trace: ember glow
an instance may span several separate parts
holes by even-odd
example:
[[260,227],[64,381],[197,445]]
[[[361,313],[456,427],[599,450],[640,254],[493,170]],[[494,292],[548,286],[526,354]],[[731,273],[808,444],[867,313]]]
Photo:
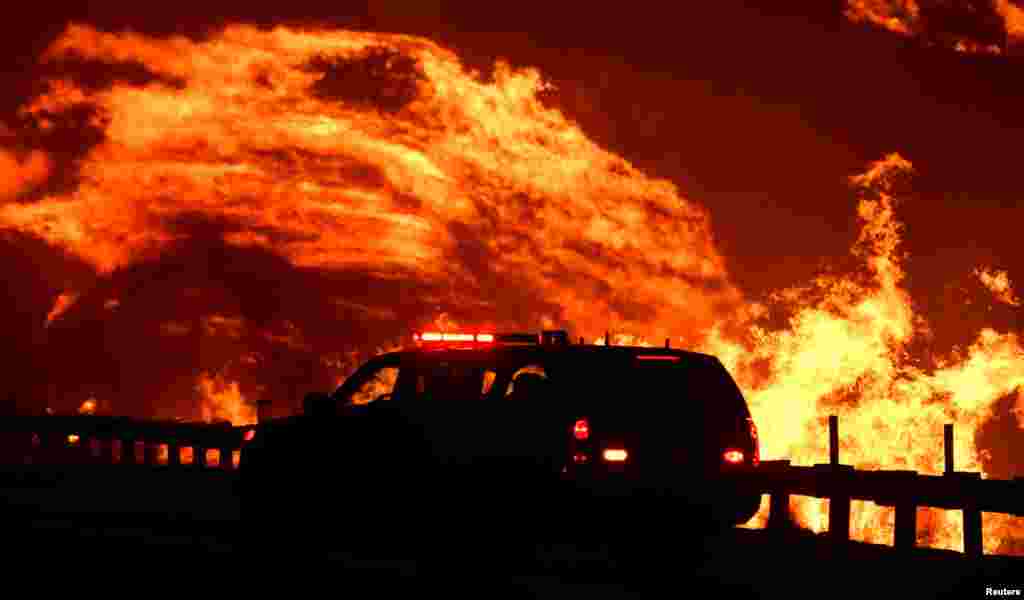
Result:
[[75,293],[61,293],[58,297],[53,307],[47,315],[45,326],[48,327],[57,319],[59,319],[77,300],[79,296]]
[[1008,275],[1006,271],[996,271],[980,268],[973,271],[985,287],[989,289],[997,300],[1002,303],[1013,306],[1020,306],[1021,302],[1020,298],[1016,296],[1011,286]]
[[845,14],[849,20],[856,23],[865,22],[907,36],[912,36],[965,53],[1002,54],[1009,48],[1013,51],[1024,46],[1024,10],[1007,0],[991,0],[956,2],[937,2],[933,0],[848,0]]

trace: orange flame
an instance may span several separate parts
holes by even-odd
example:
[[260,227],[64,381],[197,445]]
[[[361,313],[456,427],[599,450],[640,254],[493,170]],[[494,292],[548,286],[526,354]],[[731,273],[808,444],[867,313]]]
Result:
[[196,388],[201,398],[201,418],[205,421],[227,420],[235,426],[255,424],[257,419],[256,408],[252,405],[247,403],[240,390],[239,383],[226,381],[222,376],[211,376],[204,373],[197,378]]
[[974,272],[984,286],[990,290],[998,301],[1013,306],[1021,306],[1021,300],[1014,294],[1006,271],[995,271],[979,267]]
[[[894,181],[913,171],[911,164],[895,153],[873,165],[866,173],[851,179],[862,195],[857,209],[863,228],[852,253],[865,262],[866,272],[860,276],[822,275],[809,287],[777,293],[774,299],[792,312],[787,330],[770,331],[751,322],[751,333],[745,345],[730,341],[713,331],[705,348],[721,357],[746,391],[759,430],[764,457],[790,458],[794,464],[808,465],[827,461],[827,414],[839,414],[841,460],[860,469],[909,469],[933,475],[943,471],[943,424],[955,423],[955,452],[958,470],[982,471],[982,454],[975,445],[975,432],[990,417],[996,401],[1024,385],[1024,350],[1017,335],[985,328],[962,360],[943,360],[932,373],[915,366],[905,350],[916,335],[927,332],[926,324],[916,317],[909,296],[900,284],[904,276],[900,251],[902,226],[895,217]],[[870,503],[857,503],[851,516],[852,535],[860,540],[892,544],[892,515]],[[946,511],[924,511],[922,527],[927,526],[926,542],[937,547],[962,550],[962,518]],[[998,515],[987,515],[985,549],[991,553],[1007,538],[1024,538],[1024,523]],[[801,524],[819,532],[827,525],[826,502],[794,497],[794,508]],[[760,514],[756,522],[763,525],[766,515]]]
[[96,411],[97,407],[97,402],[95,398],[89,398],[81,404],[78,410],[79,414],[86,415],[94,415]]

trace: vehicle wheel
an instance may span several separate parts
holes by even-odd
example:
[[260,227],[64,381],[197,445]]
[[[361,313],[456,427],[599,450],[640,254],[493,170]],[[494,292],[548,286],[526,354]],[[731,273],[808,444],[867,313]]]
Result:
[[736,498],[731,506],[731,510],[725,515],[725,522],[728,527],[733,527],[747,523],[756,515],[760,508],[762,498],[758,495],[744,495]]

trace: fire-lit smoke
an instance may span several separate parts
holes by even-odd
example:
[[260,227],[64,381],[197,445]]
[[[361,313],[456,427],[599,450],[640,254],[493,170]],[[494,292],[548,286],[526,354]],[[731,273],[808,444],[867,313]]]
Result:
[[939,45],[967,53],[1002,54],[1008,51],[1017,54],[1024,50],[1024,10],[1008,0],[846,0],[845,16],[854,23],[868,23],[903,35],[915,37],[930,45]]
[[[996,402],[1024,387],[1024,351],[1017,333],[984,329],[963,356],[937,357],[935,368],[925,369],[907,350],[913,340],[928,333],[928,325],[919,318],[903,285],[902,226],[896,216],[898,202],[893,190],[912,173],[912,165],[896,153],[874,164],[865,174],[850,179],[860,196],[857,210],[862,229],[852,253],[862,264],[854,273],[821,275],[810,286],[775,293],[772,307],[789,315],[787,327],[774,330],[752,323],[745,345],[711,335],[705,348],[721,357],[746,391],[761,437],[763,455],[767,458],[788,458],[795,464],[809,465],[828,461],[827,415],[839,415],[841,460],[860,469],[897,469],[937,475],[943,471],[943,424],[955,423],[955,452],[958,471],[985,471],[987,454],[976,446],[977,431],[992,416]],[[878,543],[892,543],[893,513],[870,504],[856,504],[851,524],[855,538]],[[918,540],[925,545],[962,549],[962,520],[955,514],[937,511],[925,514]],[[1023,524],[994,515],[986,516],[986,550],[994,551],[1007,541],[1024,539]],[[827,526],[827,513],[821,502],[804,499],[795,505],[800,522],[818,531]],[[1012,294],[1007,282],[1001,293]]]
[[367,272],[387,280],[409,278],[447,291],[438,301],[500,313],[497,295],[500,288],[516,288],[543,312],[530,321],[569,322],[581,328],[657,326],[664,332],[694,333],[710,325],[721,310],[739,301],[711,239],[706,211],[680,197],[672,184],[643,176],[626,161],[599,148],[559,112],[544,105],[540,97],[548,88],[536,71],[497,64],[490,81],[468,72],[453,54],[422,38],[365,33],[231,27],[203,42],[106,33],[74,25],[47,50],[46,61],[59,62],[69,57],[104,63],[140,62],[153,77],[146,85],[115,83],[104,89],[89,89],[71,78],[56,80],[22,112],[39,123],[86,104],[104,137],[80,162],[81,181],[75,190],[45,197],[30,205],[0,207],[0,224],[39,236],[107,273],[160,254],[190,235],[188,224],[215,226],[224,245],[277,253],[296,268]]
[[8,201],[15,200],[21,195],[32,190],[49,176],[51,168],[51,162],[44,152],[33,151],[23,158],[18,157],[12,153],[4,150],[0,150],[0,205]]
[[201,417],[206,422],[227,421],[236,426],[255,424],[257,415],[255,407],[246,401],[240,390],[237,382],[225,381],[223,377],[203,374],[197,379],[196,390],[201,400]]
[[[445,314],[449,322],[511,330],[566,327],[580,333],[643,330],[654,336],[696,340],[724,313],[744,310],[715,247],[706,210],[682,198],[671,182],[649,178],[621,158],[602,149],[545,99],[553,94],[538,72],[497,63],[491,73],[472,73],[449,51],[423,38],[369,33],[230,26],[201,40],[104,32],[73,24],[49,47],[40,61],[51,76],[22,108],[10,131],[49,146],[76,148],[73,160],[57,155],[51,161],[67,166],[0,207],[0,229],[44,242],[70,263],[91,267],[97,281],[75,278],[76,287],[51,300],[49,352],[103,337],[105,352],[49,359],[79,370],[48,402],[99,384],[118,412],[199,418],[188,384],[202,371],[238,381],[248,401],[270,398],[279,413],[298,408],[303,392],[338,381],[377,347],[392,347]],[[48,370],[47,386],[62,377]]]

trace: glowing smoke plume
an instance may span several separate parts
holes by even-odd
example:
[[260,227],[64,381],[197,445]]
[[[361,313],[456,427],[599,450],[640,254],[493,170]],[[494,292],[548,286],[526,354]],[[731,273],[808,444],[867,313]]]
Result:
[[927,44],[944,46],[964,53],[1002,54],[1008,50],[1018,55],[1024,46],[1024,10],[1007,0],[964,0],[952,2],[948,0],[847,0],[845,14],[850,21],[857,23],[868,23],[907,36],[919,38]]

